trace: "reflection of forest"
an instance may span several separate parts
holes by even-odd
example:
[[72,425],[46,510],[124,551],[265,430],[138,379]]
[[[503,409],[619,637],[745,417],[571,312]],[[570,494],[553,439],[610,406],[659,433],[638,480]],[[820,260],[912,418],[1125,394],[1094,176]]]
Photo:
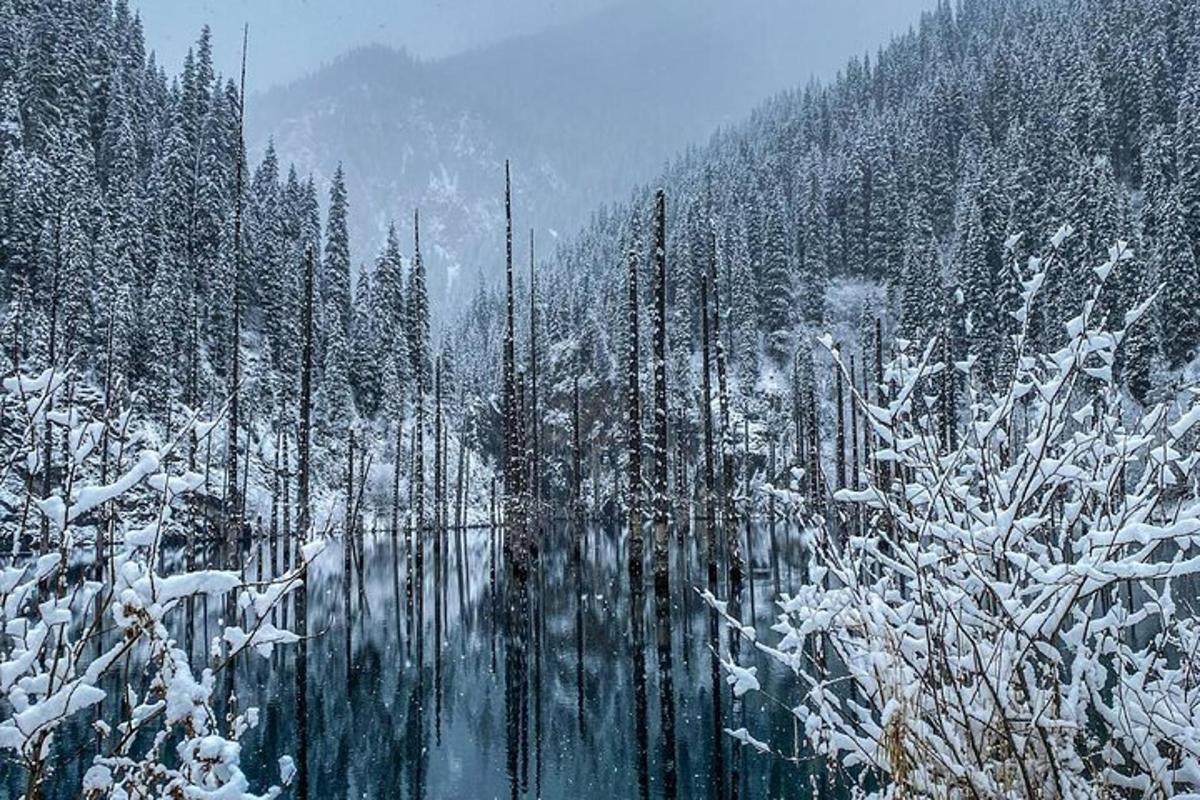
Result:
[[[403,545],[384,535],[365,542],[365,583],[352,591],[351,669],[347,670],[341,546],[335,540],[312,568],[309,590],[309,629],[317,637],[309,646],[309,726],[313,797],[665,797],[666,737],[663,730],[661,634],[671,640],[677,797],[711,797],[716,762],[726,764],[725,783],[737,772],[742,797],[806,797],[808,781],[796,766],[772,756],[734,752],[732,739],[722,735],[723,759],[715,759],[709,616],[696,588],[703,588],[705,569],[695,541],[674,544],[670,604],[657,603],[650,571],[641,601],[630,597],[623,533],[590,526],[576,549],[574,531],[555,529],[542,548],[542,563],[524,592],[507,590],[501,569],[493,593],[489,565],[491,532],[475,531],[468,536],[466,581],[460,594],[453,545],[441,600],[434,593],[431,567],[425,585],[423,636],[409,630]],[[239,709],[258,705],[262,720],[243,742],[243,762],[256,786],[278,778],[277,756],[296,752],[295,648],[281,648],[268,658],[256,657],[239,665],[236,682]],[[794,528],[755,526],[746,549],[754,555],[741,610],[766,635],[774,615],[773,596],[799,578],[802,555]],[[793,732],[789,715],[748,694],[742,719],[720,721],[721,728],[744,727],[790,752]],[[786,678],[756,659],[743,642],[741,661],[759,665],[764,689],[793,704]],[[193,645],[196,655],[215,630],[220,609],[196,604]],[[444,607],[444,643],[435,647],[435,618]],[[630,620],[637,602],[645,627],[635,636]],[[724,714],[737,713],[727,686],[722,685]],[[65,771],[58,786],[79,785]],[[722,629],[721,651],[727,655],[728,638]],[[424,562],[433,565],[431,547]],[[80,725],[71,738],[85,735]]]

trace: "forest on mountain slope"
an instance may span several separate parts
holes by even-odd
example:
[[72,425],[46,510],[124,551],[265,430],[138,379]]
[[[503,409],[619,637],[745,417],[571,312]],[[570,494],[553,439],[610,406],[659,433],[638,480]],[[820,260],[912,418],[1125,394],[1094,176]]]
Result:
[[507,158],[514,162],[513,190],[519,218],[528,221],[546,241],[575,233],[598,203],[624,198],[630,187],[655,174],[681,149],[706,140],[716,128],[741,121],[763,98],[815,76],[832,76],[850,51],[904,29],[927,4],[924,0],[897,0],[884,6],[865,0],[848,0],[834,5],[808,0],[756,0],[736,5],[714,0],[659,0],[655,3],[619,2],[568,23],[439,59],[425,60],[378,45],[350,51],[303,78],[248,97],[247,148],[254,161],[272,140],[281,158],[314,175],[319,190],[328,186],[340,162],[351,199],[349,226],[356,267],[384,244],[389,219],[406,217],[419,205],[428,233],[425,260],[433,309],[456,309],[482,279],[494,286],[503,271],[504,216],[498,189],[498,165]]
[[[1192,310],[1200,292],[1200,76],[1196,6],[1180,0],[967,0],[954,9],[945,2],[872,58],[852,59],[835,83],[782,93],[706,147],[683,154],[657,182],[666,189],[670,380],[675,438],[696,441],[697,276],[715,258],[735,413],[756,468],[770,440],[785,451],[788,415],[798,414],[809,375],[828,392],[826,372],[807,367],[808,337],[830,325],[868,364],[875,321],[913,341],[946,332],[956,358],[977,357],[999,376],[1006,368],[999,345],[1015,330],[1004,299],[1016,297],[1025,263],[1064,222],[1073,227],[1065,269],[1048,276],[1051,305],[1064,310],[1078,303],[1082,276],[1118,238],[1131,242],[1137,261],[1105,295],[1105,310],[1116,315],[1161,284],[1152,320],[1122,352],[1118,373],[1138,399],[1166,389],[1194,357],[1200,326]],[[414,403],[440,374],[453,437],[493,463],[498,449],[503,298],[484,283],[432,352],[425,268],[413,254],[407,220],[352,282],[345,183],[336,175],[327,201],[311,179],[285,168],[271,150],[239,180],[237,81],[214,74],[206,31],[176,78],[147,56],[139,22],[126,3],[4,0],[0,23],[0,255],[6,358],[28,368],[71,360],[105,386],[132,392],[164,424],[184,408],[216,407],[230,394],[233,341],[239,342],[239,384],[250,443],[264,460],[256,479],[269,484],[273,454],[296,429],[286,401],[299,381],[303,256],[311,247],[316,263],[314,442],[328,479],[335,482],[351,426],[380,451],[376,467],[412,457]],[[614,477],[621,459],[620,356],[624,340],[624,264],[631,246],[649,270],[648,242],[631,234],[634,216],[648,217],[648,189],[635,192],[629,204],[600,209],[583,235],[561,246],[540,245],[532,315],[525,268],[518,269],[519,361],[528,362],[529,320],[537,327],[546,495],[561,498],[570,492],[573,386],[580,385],[585,502],[598,509],[622,494]],[[1062,333],[1049,322],[1036,335],[1051,343]],[[532,256],[518,234],[517,261]],[[638,290],[648,302],[651,288],[646,272]],[[496,197],[502,197],[502,169],[496,164]],[[243,328],[232,334],[235,300]]]
[[483,280],[460,316],[434,327],[424,258],[441,231],[417,210],[387,227],[383,247],[366,268],[352,269],[348,193],[341,169],[326,194],[269,148],[253,166],[246,162],[244,76],[217,76],[207,29],[175,77],[154,60],[127,0],[0,0],[0,404],[0,625],[0,791],[29,798],[167,796],[267,797],[453,793],[462,779],[490,794],[667,797],[947,796],[1057,798],[1171,796],[1200,787],[1200,622],[1190,605],[1200,568],[1200,389],[1200,6],[1182,0],[945,0],[874,57],[851,60],[836,81],[783,93],[618,205],[599,209],[581,236],[548,246],[511,188],[522,164],[494,159],[502,290]]
[[[834,84],[789,91],[769,101],[745,123],[678,159],[654,185],[635,191],[627,204],[599,209],[584,234],[558,248],[539,277],[535,303],[547,408],[568,409],[575,376],[585,388],[585,426],[593,446],[615,464],[622,457],[623,419],[608,403],[623,393],[627,251],[638,253],[643,304],[650,304],[651,242],[636,233],[639,215],[644,230],[653,187],[666,187],[670,376],[674,409],[687,410],[679,434],[698,442],[699,283],[714,263],[733,387],[737,439],[748,422],[751,441],[738,447],[764,455],[772,438],[783,453],[793,445],[788,418],[801,415],[815,381],[821,427],[833,432],[833,388],[827,369],[811,367],[811,337],[832,330],[871,375],[878,320],[886,334],[917,342],[945,337],[953,360],[974,359],[998,380],[1010,371],[1006,346],[1020,324],[1011,311],[1029,274],[1061,225],[1072,226],[1062,263],[1047,277],[1047,309],[1033,331],[1040,345],[1055,346],[1067,334],[1061,323],[1082,302],[1087,279],[1117,241],[1127,241],[1136,257],[1105,290],[1102,309],[1113,321],[1161,287],[1150,317],[1118,355],[1117,375],[1139,401],[1170,396],[1200,345],[1200,140],[1200,8],[1178,0],[965,0],[955,9],[946,1],[872,58],[852,59]],[[456,337],[464,379],[485,391],[500,353],[500,301],[480,295]],[[551,447],[567,445],[566,417],[547,419]]]

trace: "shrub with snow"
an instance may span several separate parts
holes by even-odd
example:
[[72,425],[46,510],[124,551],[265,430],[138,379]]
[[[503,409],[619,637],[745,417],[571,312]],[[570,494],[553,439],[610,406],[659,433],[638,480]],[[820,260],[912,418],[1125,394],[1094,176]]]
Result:
[[[800,694],[789,699],[803,741],[773,748],[795,759],[803,746],[863,785],[878,785],[870,797],[1165,797],[1200,791],[1200,628],[1190,599],[1200,567],[1200,493],[1197,488],[1197,430],[1200,426],[1200,388],[1190,386],[1171,402],[1142,409],[1128,399],[1114,374],[1123,340],[1146,311],[1150,300],[1116,320],[1101,318],[1101,292],[1130,256],[1124,243],[1112,247],[1078,316],[1065,322],[1065,343],[1050,352],[1034,352],[1028,325],[1063,236],[1056,236],[1049,258],[1032,261],[1016,316],[1024,331],[1013,339],[1012,372],[998,389],[979,378],[972,357],[955,364],[938,363],[939,343],[897,354],[885,377],[895,387],[882,407],[854,393],[875,445],[864,485],[838,492],[829,519],[807,518],[816,531],[807,579],[795,594],[781,598],[776,642],[757,642],[754,652],[793,671]],[[934,387],[954,369],[965,399],[956,412],[954,440],[947,437]],[[756,691],[759,681],[746,666],[727,665],[735,692]],[[740,729],[730,734],[761,749],[768,747]],[[753,639],[753,630],[738,626],[738,634]]]
[[[320,545],[307,545],[300,566],[263,584],[252,584],[236,571],[209,570],[160,574],[158,565],[163,532],[183,497],[198,487],[200,476],[173,468],[177,443],[211,436],[214,426],[192,418],[169,444],[122,459],[115,443],[127,441],[129,414],[98,414],[72,401],[67,374],[48,371],[38,377],[19,376],[5,380],[6,408],[18,411],[6,421],[19,443],[4,461],[37,475],[44,442],[65,442],[63,461],[47,497],[33,498],[35,482],[29,480],[25,506],[41,511],[53,535],[41,538],[43,552],[51,542],[57,549],[24,559],[15,552],[20,537],[14,537],[13,566],[0,569],[0,616],[4,640],[0,648],[0,756],[27,771],[26,798],[38,798],[64,752],[54,740],[69,722],[88,714],[100,744],[80,788],[82,798],[181,797],[242,798],[274,797],[282,791],[277,785],[256,796],[239,766],[241,736],[258,721],[255,708],[238,712],[236,698],[217,689],[218,680],[242,653],[252,650],[268,656],[275,645],[296,642],[296,635],[271,625],[271,612],[298,584]],[[222,598],[236,596],[240,618],[221,630],[211,646],[211,663],[197,671],[172,637],[170,621],[190,597]],[[95,556],[107,560],[101,581],[68,574],[81,518],[94,511],[119,543]],[[105,483],[94,482],[98,461],[107,456],[115,478]],[[284,785],[295,771],[289,758],[279,761]]]

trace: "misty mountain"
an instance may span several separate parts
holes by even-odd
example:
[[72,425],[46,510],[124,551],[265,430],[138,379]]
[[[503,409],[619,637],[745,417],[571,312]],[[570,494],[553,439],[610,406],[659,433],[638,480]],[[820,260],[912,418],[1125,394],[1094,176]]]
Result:
[[831,72],[862,42],[884,42],[891,32],[905,28],[925,3],[915,0],[889,4],[883,11],[860,0],[825,9],[822,4],[765,0],[744,7],[714,2],[672,2],[622,5],[599,12],[582,21],[436,61],[421,62],[404,53],[380,46],[356,50],[303,79],[249,100],[248,133],[252,157],[261,154],[272,137],[282,163],[293,162],[324,187],[341,160],[351,201],[351,242],[356,265],[374,258],[391,219],[408,219],[419,206],[428,229],[431,296],[436,304],[452,296],[454,286],[474,287],[477,270],[497,274],[502,258],[502,163],[512,158],[518,231],[535,219],[541,241],[578,228],[600,204],[626,198],[628,187],[660,171],[670,157],[744,115],[767,95]]

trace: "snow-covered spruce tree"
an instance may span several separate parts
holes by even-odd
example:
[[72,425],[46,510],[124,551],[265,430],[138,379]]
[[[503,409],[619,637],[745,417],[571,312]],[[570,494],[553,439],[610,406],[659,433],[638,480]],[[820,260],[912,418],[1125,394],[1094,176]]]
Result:
[[[886,406],[854,394],[892,482],[867,470],[864,489],[839,491],[830,515],[807,514],[814,533],[808,578],[793,595],[781,598],[775,643],[756,642],[759,658],[793,671],[799,695],[779,698],[796,716],[799,741],[777,748],[783,758],[818,756],[865,788],[868,797],[1016,798],[1167,797],[1200,789],[1200,623],[1182,601],[1183,581],[1200,572],[1200,491],[1197,480],[1200,387],[1186,387],[1176,401],[1143,409],[1129,402],[1112,369],[1122,345],[1156,298],[1147,298],[1117,319],[1099,313],[1104,288],[1133,256],[1123,242],[1111,247],[1106,261],[1095,267],[1078,314],[1061,322],[1066,334],[1062,347],[1045,353],[1031,350],[1028,326],[1049,273],[1063,269],[1064,228],[1023,278],[1010,376],[995,389],[975,370],[976,359],[944,365],[936,338],[919,350],[901,349],[884,374],[897,387]],[[938,435],[937,401],[930,388],[947,368],[961,371],[964,403],[955,447]],[[755,667],[726,663],[735,695],[760,689]],[[853,508],[867,520],[865,535],[835,536]],[[764,752],[777,749],[740,729],[730,734]],[[831,339],[824,340],[837,366],[845,369]]]
[[[72,373],[48,370],[37,376],[18,374],[3,381],[6,422],[5,457],[0,478],[7,504],[13,485],[28,487],[17,505],[11,541],[19,544],[35,527],[34,514],[49,521],[55,547],[36,557],[23,557],[14,547],[11,566],[0,569],[0,618],[5,636],[0,659],[0,756],[27,774],[23,798],[36,800],[55,777],[60,760],[82,752],[72,747],[89,717],[98,747],[78,789],[82,798],[213,797],[260,800],[280,795],[279,786],[255,795],[239,765],[241,736],[258,721],[257,708],[238,709],[234,698],[219,711],[215,682],[240,654],[254,650],[267,657],[276,645],[296,642],[298,636],[271,623],[273,609],[294,589],[322,545],[306,545],[297,568],[253,584],[240,573],[220,570],[159,572],[165,535],[190,524],[183,500],[203,484],[203,475],[175,468],[188,441],[205,441],[219,425],[191,417],[175,437],[160,448],[133,452],[138,442],[150,440],[133,428],[129,410],[96,410]],[[240,619],[219,629],[209,648],[211,664],[197,672],[174,637],[190,598],[236,596]],[[46,430],[57,441],[64,441],[64,459],[48,487],[21,478],[22,471],[37,472]],[[95,537],[96,569],[79,572],[68,567],[77,554],[76,543]],[[283,786],[295,772],[290,757],[279,759]]]

